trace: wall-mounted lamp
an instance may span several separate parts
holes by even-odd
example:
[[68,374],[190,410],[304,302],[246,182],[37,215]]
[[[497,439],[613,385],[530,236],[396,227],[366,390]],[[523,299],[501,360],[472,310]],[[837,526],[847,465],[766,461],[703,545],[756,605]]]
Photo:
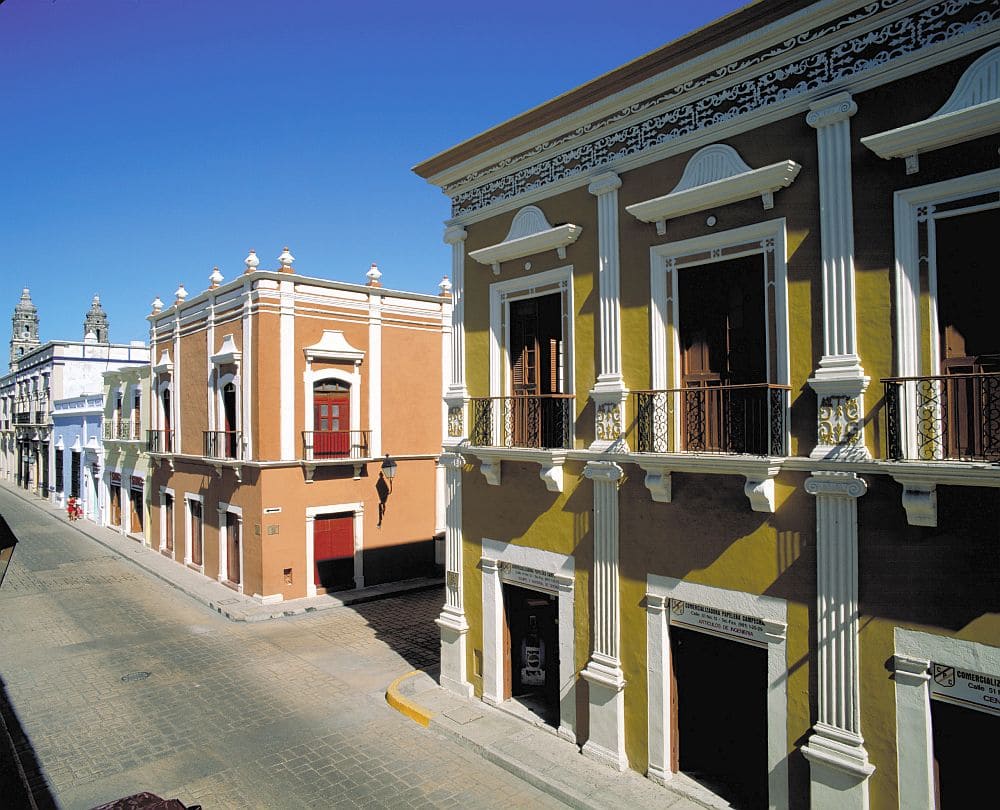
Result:
[[392,482],[396,474],[397,468],[397,464],[387,453],[381,467],[381,472],[382,474],[388,482],[389,488],[390,495],[392,491]]

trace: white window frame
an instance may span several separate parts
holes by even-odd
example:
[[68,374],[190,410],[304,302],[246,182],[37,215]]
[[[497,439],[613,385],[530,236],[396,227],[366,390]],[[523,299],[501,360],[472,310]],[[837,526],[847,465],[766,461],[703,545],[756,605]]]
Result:
[[[902,377],[921,377],[921,361],[927,355],[932,375],[936,375],[940,369],[936,250],[934,225],[937,218],[954,216],[1000,206],[1000,204],[974,205],[961,209],[951,208],[943,214],[936,214],[934,208],[939,205],[1000,192],[1000,168],[894,192],[895,257],[894,298],[896,313],[896,375]],[[909,404],[915,401],[916,393],[911,384],[903,386],[901,406],[903,416],[900,426],[905,457],[915,458],[917,454],[916,407]],[[922,314],[920,275],[922,261],[927,261],[929,311]],[[928,317],[930,344],[925,355],[922,345],[922,326]],[[926,255],[922,255],[921,230],[926,225],[924,240],[927,244]]]
[[[669,689],[670,655],[670,601],[678,600],[759,618],[764,621],[767,638],[767,749],[769,806],[775,810],[785,810],[789,807],[787,747],[788,680],[786,634],[787,628],[787,601],[779,598],[736,591],[650,574],[647,578],[647,625],[648,777],[662,784],[670,780],[674,774],[670,769],[670,715],[671,697]],[[734,643],[746,643],[734,638]]]
[[[557,293],[562,297],[562,326],[561,381],[564,394],[575,394],[575,356],[574,333],[575,310],[573,284],[573,264],[523,277],[492,283],[490,289],[490,398],[495,398],[511,395],[510,352],[510,302]],[[492,444],[499,447],[502,420],[495,417],[492,421],[494,433]],[[569,446],[573,446],[575,415],[570,420]],[[500,415],[498,410],[493,417]]]
[[337,369],[305,370],[304,375],[304,391],[305,411],[303,415],[304,419],[304,430],[310,432],[315,430],[314,399],[314,385],[319,382],[334,380],[342,382],[348,385],[350,389],[350,399],[349,428],[352,432],[361,430],[361,384],[360,361],[358,361],[352,373]]
[[[185,542],[184,557],[184,564],[196,569],[204,575],[205,563],[205,553],[204,538],[205,518],[204,497],[199,494],[184,492],[184,538]],[[191,529],[191,502],[198,502],[201,506],[201,537],[202,563],[198,566],[193,565],[193,539]]]
[[[788,385],[790,380],[786,222],[783,217],[699,237],[651,246],[650,251],[650,282],[651,296],[650,319],[651,384],[653,390],[681,388],[679,271],[751,255],[762,255],[764,292],[767,383]],[[673,411],[673,436],[681,435],[681,409],[676,402]],[[790,403],[786,401],[784,455],[789,452]],[[776,339],[775,356],[771,356],[769,344],[773,324]],[[775,312],[769,309],[769,289],[774,286]]]
[[576,743],[576,693],[577,671],[576,659],[575,576],[574,557],[524,546],[483,538],[481,562],[482,578],[483,640],[483,701],[498,707],[503,701],[504,666],[502,626],[504,611],[501,565],[509,563],[537,570],[552,575],[558,584],[558,591],[552,591],[518,582],[516,586],[556,596],[559,622],[559,736]]
[[364,587],[363,563],[364,537],[364,502],[359,502],[307,507],[305,511],[305,553],[306,575],[306,597],[313,597],[317,595],[317,589],[314,580],[313,572],[315,560],[315,546],[314,523],[316,518],[323,515],[349,513],[353,515],[354,574],[355,588],[360,589]]
[[900,810],[934,810],[933,744],[931,715],[930,662],[944,663],[958,668],[1000,677],[1000,648],[980,643],[895,627],[894,632],[894,674],[896,713],[896,737],[899,801]]

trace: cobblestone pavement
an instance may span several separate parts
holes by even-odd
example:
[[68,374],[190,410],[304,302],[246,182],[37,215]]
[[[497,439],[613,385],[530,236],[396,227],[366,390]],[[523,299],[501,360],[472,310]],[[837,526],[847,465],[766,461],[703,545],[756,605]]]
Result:
[[259,624],[232,623],[145,574],[73,530],[69,525],[0,488],[0,511],[20,540],[0,594],[0,696],[24,733],[54,801],[64,808],[85,808],[142,790],[216,808],[380,807],[557,807],[551,798],[452,741],[424,729],[386,706],[383,690],[394,677],[435,661],[438,641],[434,623],[443,595],[435,590]]

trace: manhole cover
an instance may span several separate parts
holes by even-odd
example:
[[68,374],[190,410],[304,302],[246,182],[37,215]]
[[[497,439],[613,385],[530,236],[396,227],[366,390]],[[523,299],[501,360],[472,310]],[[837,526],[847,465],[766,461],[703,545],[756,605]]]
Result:
[[140,681],[147,679],[151,673],[143,671],[133,672],[125,674],[121,677],[121,681],[126,683]]

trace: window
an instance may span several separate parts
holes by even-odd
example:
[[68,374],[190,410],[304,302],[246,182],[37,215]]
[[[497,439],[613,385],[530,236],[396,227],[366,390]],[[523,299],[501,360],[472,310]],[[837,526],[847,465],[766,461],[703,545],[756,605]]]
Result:
[[55,449],[55,491],[62,494],[64,491],[63,449]]
[[81,453],[72,450],[71,455],[71,490],[70,495],[75,498],[79,498],[80,494],[82,467],[82,457]]
[[338,458],[349,457],[351,445],[350,405],[351,393],[349,384],[339,380],[325,380],[313,384],[313,412],[314,417],[313,450],[314,458]]

